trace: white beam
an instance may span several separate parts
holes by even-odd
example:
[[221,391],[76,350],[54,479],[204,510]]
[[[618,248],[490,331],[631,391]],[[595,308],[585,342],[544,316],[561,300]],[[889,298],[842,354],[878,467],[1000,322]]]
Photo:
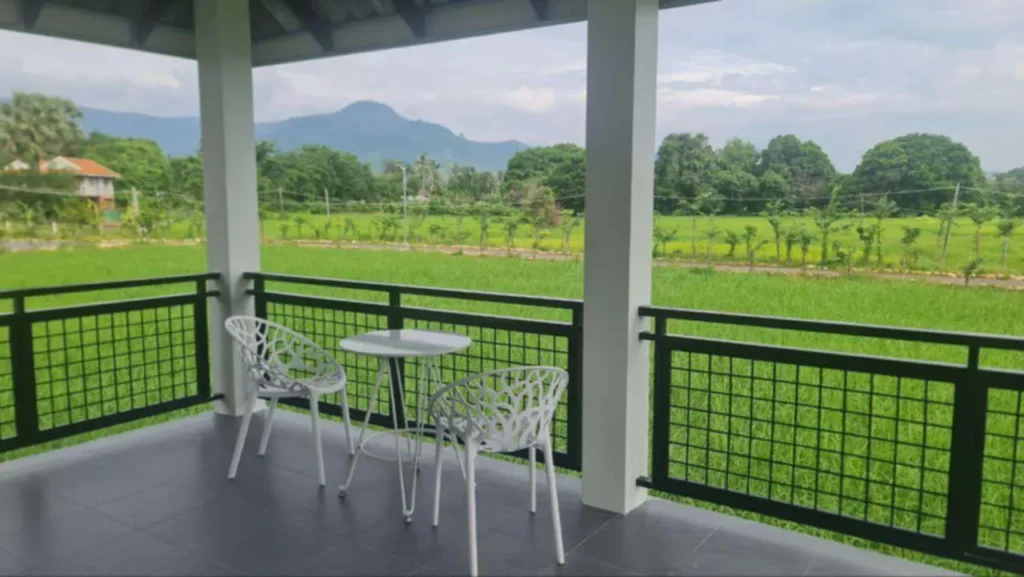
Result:
[[253,304],[247,294],[243,274],[260,268],[251,53],[248,0],[195,1],[196,47],[199,77],[204,191],[207,226],[208,269],[222,274],[222,295],[210,308],[212,383],[216,392],[224,394],[224,401],[217,404],[218,412],[234,415],[242,414],[244,393],[244,370],[223,325],[225,319],[234,314],[253,314]]
[[586,216],[584,274],[583,427],[583,477],[582,496],[584,504],[623,514],[645,501],[646,491],[636,486],[636,478],[648,474],[649,372],[648,346],[638,338],[646,323],[638,314],[638,307],[650,303],[655,139],[655,112],[659,6],[657,0],[589,0],[588,13]]

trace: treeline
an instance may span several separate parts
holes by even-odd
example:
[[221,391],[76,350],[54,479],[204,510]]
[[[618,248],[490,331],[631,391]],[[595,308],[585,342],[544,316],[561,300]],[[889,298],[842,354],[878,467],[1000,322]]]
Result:
[[[863,207],[886,197],[903,214],[936,214],[950,205],[957,187],[964,193],[958,201],[1000,206],[1024,193],[1024,167],[988,179],[978,159],[966,146],[942,135],[910,134],[880,143],[868,150],[852,174],[840,174],[819,144],[790,135],[775,136],[762,151],[753,143],[736,138],[715,149],[705,134],[682,133],[665,136],[658,149],[655,164],[655,206],[658,214],[760,214],[770,205],[796,211],[825,206],[837,196],[847,208]],[[315,144],[280,152],[272,142],[259,142],[255,150],[260,200],[263,210],[321,212],[334,203],[369,207],[402,201],[404,173],[409,196],[425,200],[431,212],[464,211],[468,205],[486,205],[553,215],[565,211],[584,212],[586,150],[574,144],[535,147],[516,153],[501,172],[482,172],[467,166],[442,167],[425,152],[410,164],[391,159],[374,168],[353,155]],[[0,166],[18,158],[31,163],[62,154],[94,159],[123,175],[116,183],[119,205],[127,206],[132,188],[142,192],[143,201],[190,207],[202,205],[202,161],[199,155],[168,158],[154,141],[118,138],[98,133],[82,134],[80,110],[70,101],[38,94],[15,93],[11,101],[0,105]],[[73,182],[41,179],[28,186],[23,177],[0,173],[0,203],[27,202],[19,190],[69,190]]]

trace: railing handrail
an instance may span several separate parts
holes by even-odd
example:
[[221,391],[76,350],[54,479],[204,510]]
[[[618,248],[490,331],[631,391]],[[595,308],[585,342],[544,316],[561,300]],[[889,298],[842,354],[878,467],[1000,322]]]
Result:
[[892,339],[904,341],[1024,351],[1024,337],[994,334],[933,330],[894,326],[804,319],[760,315],[650,306],[642,306],[639,310],[639,315],[656,319],[703,322],[842,335]]
[[467,290],[362,281],[343,279],[272,273],[250,272],[243,275],[246,279],[291,283],[338,288],[373,291],[389,293],[394,292],[410,295],[429,296],[444,298],[467,298],[479,301],[568,310],[582,310],[583,301],[579,299],[571,299],[504,293]]
[[218,280],[222,277],[220,272],[208,272],[191,274],[137,279],[132,279],[63,285],[56,285],[18,289],[0,290],[0,299],[11,299],[99,291],[115,289],[177,284],[207,280]]

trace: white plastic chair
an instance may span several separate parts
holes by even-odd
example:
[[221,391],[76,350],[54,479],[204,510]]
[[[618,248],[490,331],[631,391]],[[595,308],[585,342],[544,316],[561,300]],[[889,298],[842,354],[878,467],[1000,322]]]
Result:
[[236,442],[227,478],[235,478],[248,431],[254,406],[258,398],[269,398],[270,402],[263,429],[258,453],[261,457],[266,453],[272,426],[272,420],[279,398],[309,398],[319,486],[325,486],[325,478],[319,422],[319,399],[326,394],[340,392],[343,418],[348,440],[350,455],[354,453],[346,391],[346,377],[344,369],[333,356],[310,339],[286,327],[256,317],[246,316],[232,316],[225,321],[225,328],[235,340],[236,347],[244,362],[251,386],[247,393],[244,415]]
[[433,526],[438,527],[442,470],[441,455],[446,439],[464,442],[467,454],[466,465],[467,506],[470,546],[470,575],[478,574],[475,481],[475,463],[478,452],[509,453],[528,449],[530,465],[530,513],[536,512],[536,449],[540,448],[544,453],[554,532],[557,562],[565,564],[550,429],[560,399],[568,383],[568,375],[564,370],[552,367],[518,367],[476,374],[444,387],[433,396],[428,409],[436,427],[435,472],[435,491],[433,509]]

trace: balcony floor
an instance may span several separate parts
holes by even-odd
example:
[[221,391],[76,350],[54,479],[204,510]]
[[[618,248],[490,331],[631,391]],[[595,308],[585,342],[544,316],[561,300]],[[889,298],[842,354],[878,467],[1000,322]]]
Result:
[[[267,457],[255,456],[261,419],[256,417],[236,481],[227,481],[226,473],[237,420],[204,414],[0,465],[0,574],[67,575],[336,575],[465,574],[467,567],[464,486],[449,450],[446,466],[440,528],[430,527],[433,463],[424,467],[415,522],[405,527],[401,520],[396,466],[370,459],[363,460],[346,501],[333,493],[346,460],[343,427],[331,421],[323,427],[329,487],[318,490],[307,417],[279,410]],[[478,479],[481,574],[506,574],[897,575],[934,575],[948,572],[768,526],[670,502],[653,499],[629,516],[617,516],[582,506],[578,479],[558,478],[567,565],[555,568],[546,486],[539,474],[537,515],[527,513],[527,468],[517,464],[482,458]]]

